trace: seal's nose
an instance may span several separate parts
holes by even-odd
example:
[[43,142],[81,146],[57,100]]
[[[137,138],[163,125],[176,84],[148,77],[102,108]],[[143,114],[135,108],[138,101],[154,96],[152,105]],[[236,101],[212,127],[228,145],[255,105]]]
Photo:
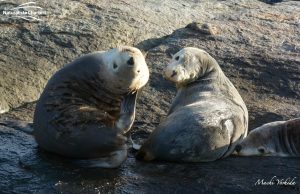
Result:
[[172,77],[173,77],[177,75],[177,73],[174,69],[171,76]]
[[235,148],[236,153],[237,152],[240,152],[242,148],[242,147],[239,143]]
[[128,66],[133,66],[134,65],[134,61],[133,57],[129,57],[131,58],[127,61]]

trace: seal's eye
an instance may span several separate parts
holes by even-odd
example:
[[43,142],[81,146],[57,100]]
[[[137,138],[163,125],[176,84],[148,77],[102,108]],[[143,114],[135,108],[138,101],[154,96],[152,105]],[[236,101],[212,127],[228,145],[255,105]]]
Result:
[[175,59],[177,62],[179,60],[179,56],[176,56]]
[[262,147],[260,147],[259,146],[258,151],[260,154],[264,154],[265,153],[265,149]]
[[116,63],[113,63],[113,67],[115,70],[118,66]]
[[132,56],[127,62],[127,63],[129,66],[133,66],[134,64],[134,60]]
[[173,77],[177,75],[177,72],[173,70],[171,77]]

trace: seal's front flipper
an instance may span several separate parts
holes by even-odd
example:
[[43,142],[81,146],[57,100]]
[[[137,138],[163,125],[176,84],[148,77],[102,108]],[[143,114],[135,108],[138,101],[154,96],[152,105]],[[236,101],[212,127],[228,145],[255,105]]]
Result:
[[91,159],[77,160],[73,160],[72,163],[78,166],[85,168],[92,168],[96,167],[103,168],[116,168],[118,167],[126,160],[127,156],[127,150],[119,150],[112,152],[109,156],[100,158]]
[[24,122],[26,121],[21,121],[10,119],[6,119],[4,120],[0,120],[0,125],[1,125],[19,130],[31,135],[33,134],[33,130],[32,123]]
[[121,104],[121,109],[120,114],[131,114],[135,112],[136,102],[137,97],[138,95],[138,91],[134,91],[134,93],[130,93],[125,96]]
[[138,93],[139,92],[135,92],[133,93],[127,94],[124,98],[121,104],[120,116],[117,122],[116,123],[116,127],[120,130],[124,132],[122,133],[127,133],[130,129],[134,121],[135,117],[136,101]]

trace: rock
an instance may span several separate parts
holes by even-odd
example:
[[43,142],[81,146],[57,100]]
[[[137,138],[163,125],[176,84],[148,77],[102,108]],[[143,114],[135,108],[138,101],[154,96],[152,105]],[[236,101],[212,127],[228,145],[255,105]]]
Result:
[[217,27],[211,25],[211,24],[206,23],[200,24],[202,23],[193,22],[189,24],[185,27],[196,31],[199,33],[201,33],[205,35],[215,35],[219,32],[218,31]]
[[[37,4],[47,10],[47,14],[40,17],[40,22],[28,22],[15,18],[0,17],[1,32],[0,59],[0,110],[11,110],[0,116],[0,120],[13,119],[31,122],[36,101],[48,79],[57,69],[84,53],[111,48],[121,44],[127,44],[137,46],[147,54],[146,59],[151,72],[150,80],[138,101],[136,121],[133,127],[132,137],[135,142],[141,143],[166,115],[176,91],[175,87],[161,76],[161,72],[168,62],[171,56],[183,47],[194,46],[206,50],[217,60],[224,72],[237,88],[249,109],[250,130],[264,123],[300,117],[300,37],[299,24],[300,2],[294,1],[285,1],[271,6],[259,1],[234,0],[222,1],[213,0],[193,1],[137,1],[132,0],[124,1],[112,0],[108,2],[91,0],[66,2],[57,0],[51,1],[42,0]],[[67,159],[39,152],[33,138],[12,125],[4,125],[0,123],[1,142],[0,151],[0,189],[5,193],[128,193],[155,192],[162,193],[246,193],[253,192],[260,193],[262,189],[271,193],[299,193],[299,160],[290,158],[232,157],[217,162],[194,164],[176,164],[161,162],[147,163],[135,161],[133,149],[129,154],[129,158],[120,169],[111,170],[99,169],[79,169],[69,164]],[[258,179],[270,180],[274,176],[284,179],[296,177],[296,185],[254,186]],[[14,3],[1,3],[0,9],[18,6],[21,0]]]
[[7,103],[6,104],[6,100],[5,102],[3,98],[0,99],[1,100],[0,103],[0,114],[4,113],[9,111],[9,107]]
[[[19,106],[25,102],[31,102],[37,100],[47,81],[56,70],[66,64],[83,54],[99,50],[104,50],[121,45],[136,45],[147,39],[153,39],[170,34],[175,29],[182,26],[195,19],[196,15],[200,16],[199,12],[190,9],[191,6],[199,7],[198,3],[191,3],[187,6],[182,6],[183,0],[176,2],[178,3],[168,5],[168,0],[160,3],[148,1],[143,1],[144,7],[139,7],[140,3],[129,1],[128,2],[115,0],[111,1],[74,1],[67,3],[58,0],[52,1],[41,0],[35,5],[40,7],[47,12],[46,16],[40,16],[41,22],[31,22],[25,21],[20,18],[10,18],[4,14],[0,19],[1,31],[0,41],[2,42],[0,49],[0,86],[1,96],[0,105],[4,111],[8,109],[6,107],[14,108]],[[4,1],[0,5],[0,13],[4,10],[17,7],[23,1],[16,1],[12,3]]]

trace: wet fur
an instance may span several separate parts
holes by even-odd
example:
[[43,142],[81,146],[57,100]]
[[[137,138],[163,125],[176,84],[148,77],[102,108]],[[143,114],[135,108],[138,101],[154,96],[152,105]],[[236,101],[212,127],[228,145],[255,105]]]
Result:
[[[174,55],[172,62],[166,69],[165,77],[170,80],[176,83],[177,89],[177,93],[168,113],[167,117],[150,136],[146,141],[137,155],[137,158],[147,160],[160,159],[158,160],[176,161],[199,162],[212,161],[221,158],[226,157],[232,153],[236,144],[246,135],[248,126],[248,114],[247,109],[243,101],[238,92],[233,85],[223,73],[216,61],[204,51],[196,48],[185,48]],[[173,60],[179,55],[185,55],[179,58],[183,60],[177,63]],[[174,77],[172,71],[177,71],[177,73]],[[177,64],[182,66],[178,71]],[[183,76],[179,75],[184,72]],[[186,69],[182,71],[182,67]]]
[[[68,157],[83,159],[95,159],[99,161],[103,157],[107,162],[114,157],[111,153],[117,153],[123,149],[127,154],[126,137],[123,135],[130,129],[135,117],[135,111],[137,92],[148,82],[149,72],[143,57],[139,50],[131,47],[122,47],[105,52],[97,52],[86,55],[77,59],[64,67],[52,76],[45,88],[37,104],[34,116],[34,135],[39,145],[42,149]],[[131,56],[135,61],[134,67],[125,67]],[[112,168],[123,161],[114,161],[112,164]],[[120,159],[125,160],[125,157],[115,157]],[[140,70],[140,75],[134,72]],[[108,167],[104,162],[102,167]],[[113,65],[118,67],[113,69]]]
[[[294,119],[286,121],[279,121],[268,123],[257,128],[252,130],[246,138],[238,145],[239,149],[237,150],[238,155],[245,156],[269,156],[296,157],[300,157],[300,118],[296,118],[298,119]],[[263,149],[263,152],[259,151],[259,149]]]

